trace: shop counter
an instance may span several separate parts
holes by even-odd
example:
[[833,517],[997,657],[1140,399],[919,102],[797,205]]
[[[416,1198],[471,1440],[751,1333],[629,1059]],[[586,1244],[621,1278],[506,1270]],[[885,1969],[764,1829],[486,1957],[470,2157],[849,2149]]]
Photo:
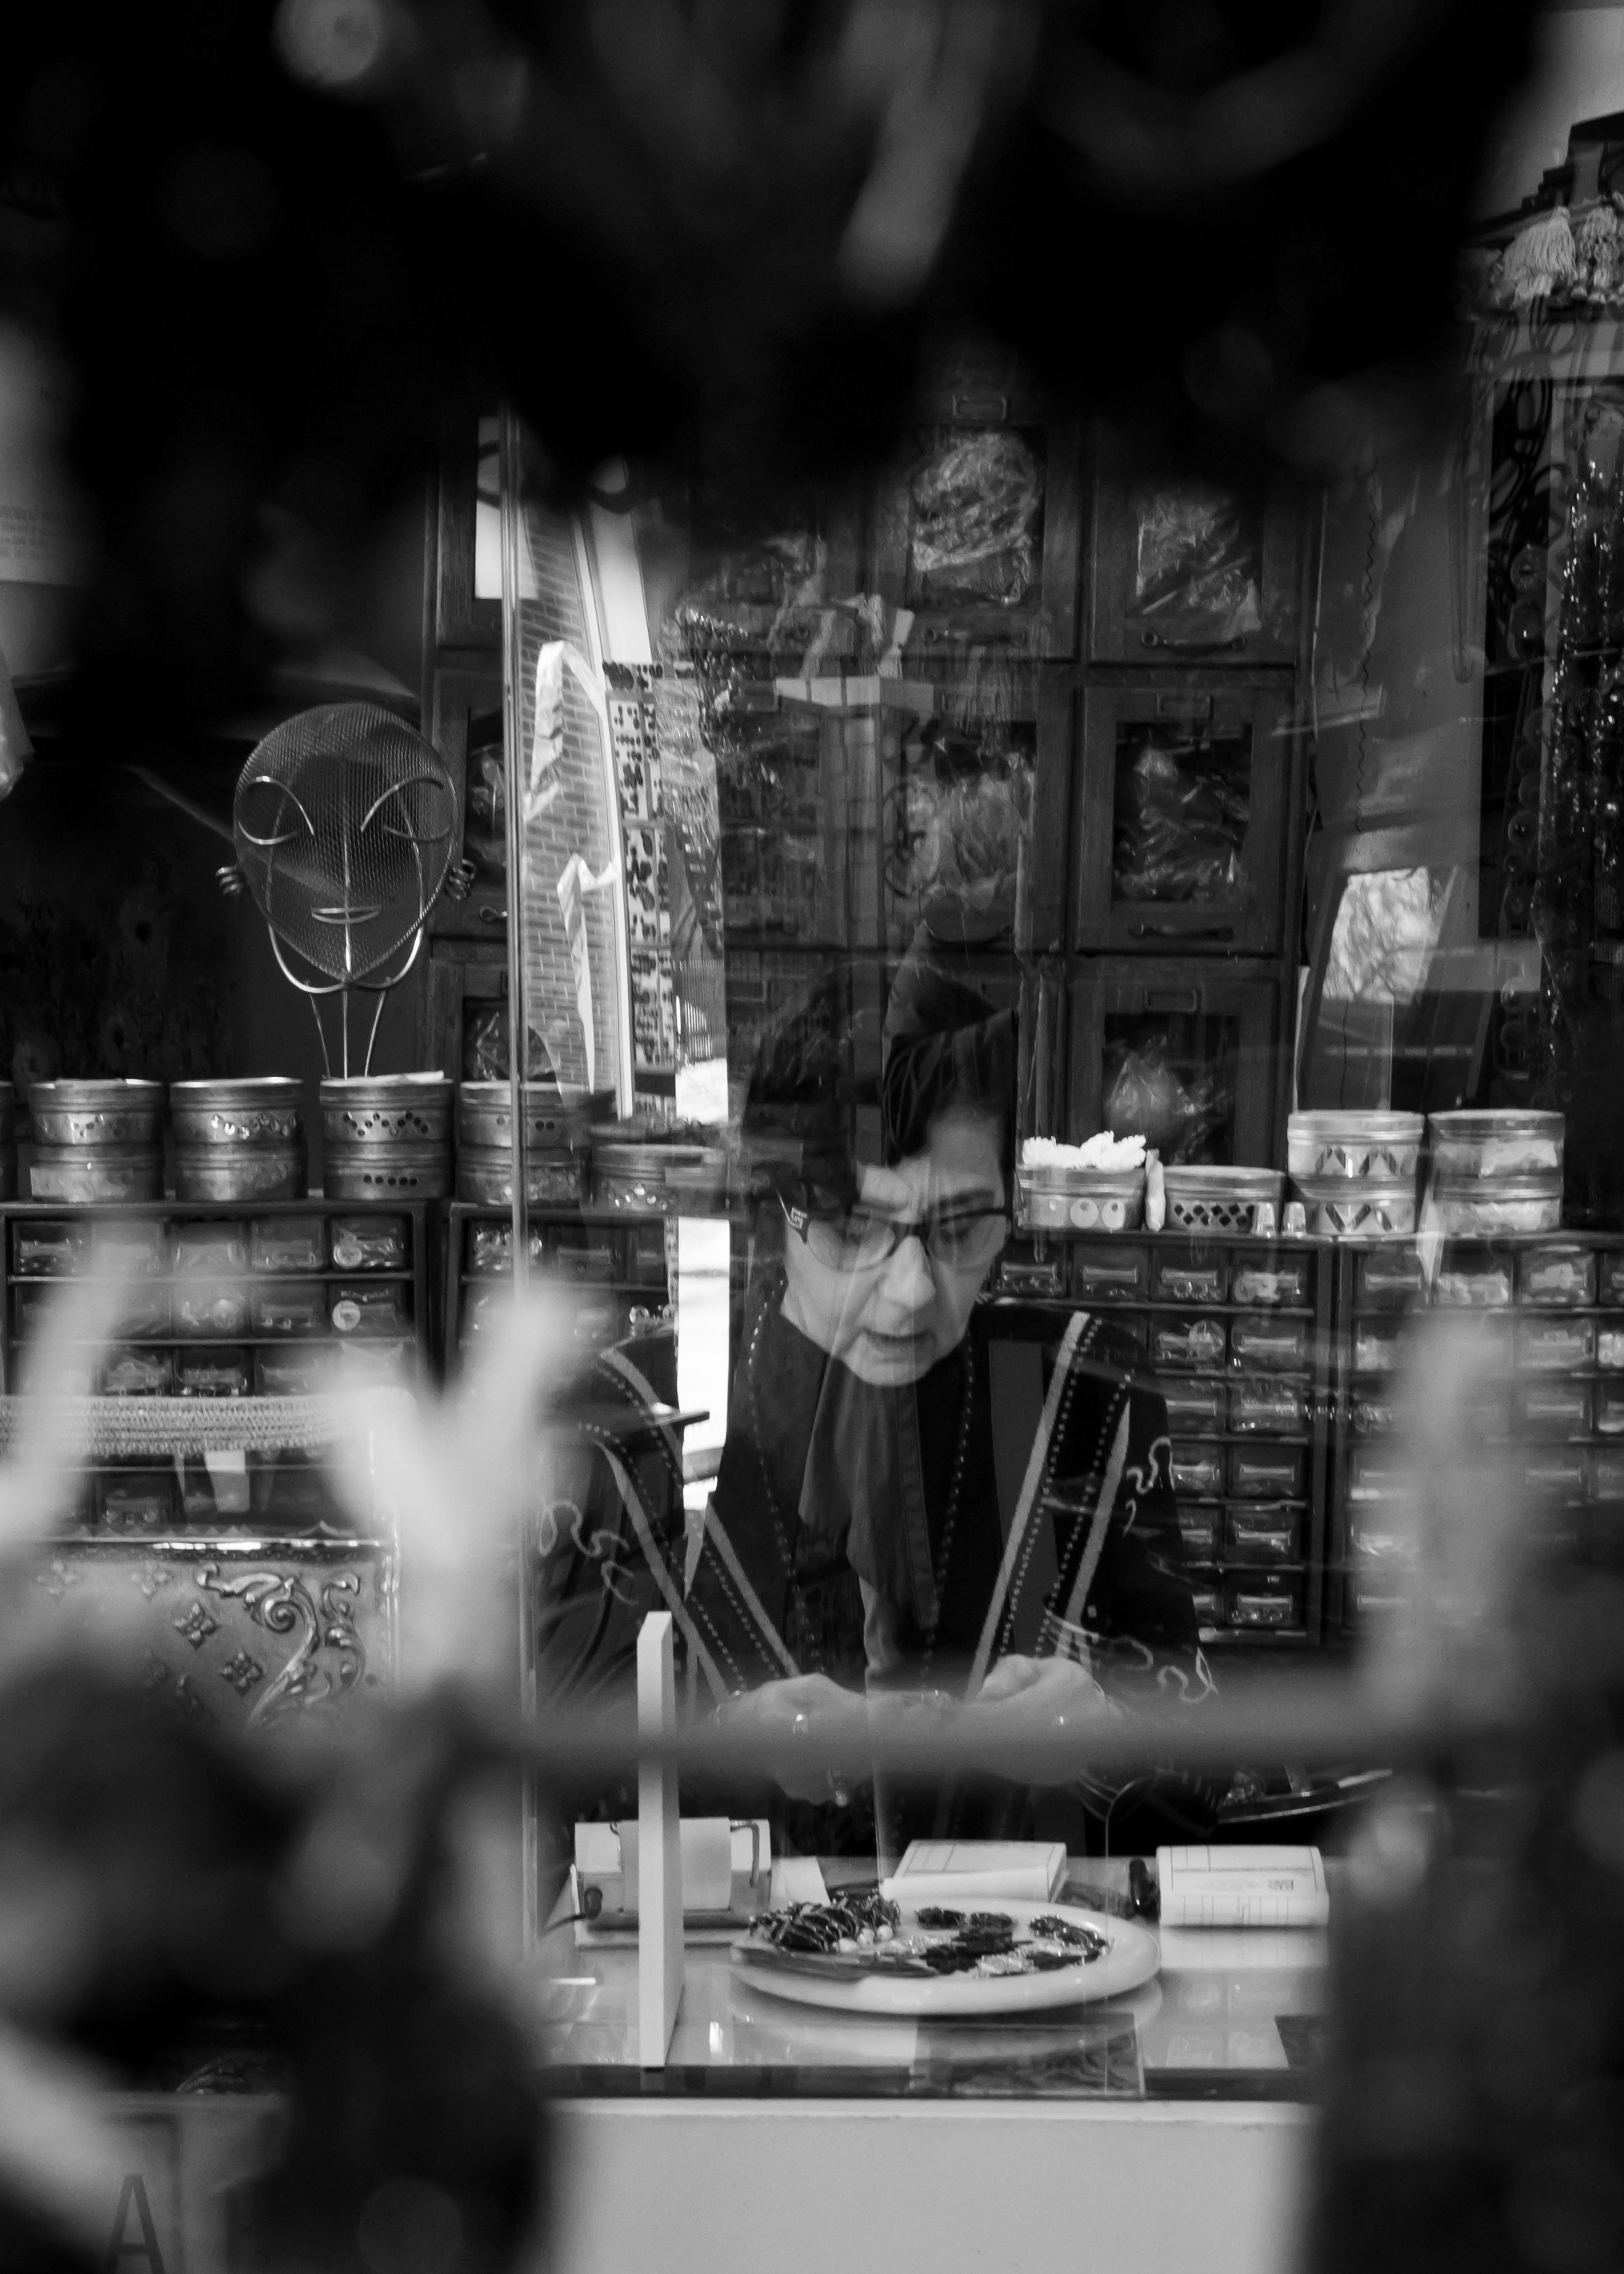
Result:
[[[765,2264],[818,2266],[833,2255],[844,2273],[904,2265],[1050,2269],[1079,2254],[1101,2256],[1117,2274],[1199,2263],[1206,2274],[1267,2274],[1291,2263],[1324,2022],[1327,1939],[1320,1930],[1162,1930],[1161,1973],[1123,2000],[1012,2022],[922,2023],[824,2014],[775,1998],[731,1960],[726,1941],[689,1939],[682,2004],[665,2067],[637,2065],[635,1945],[564,1926],[541,1939],[545,1972],[536,1983],[540,2042],[559,2099],[563,2158],[559,2274],[651,2264],[723,2274]],[[1126,1889],[1125,1863],[1080,1862],[1068,1887]]]

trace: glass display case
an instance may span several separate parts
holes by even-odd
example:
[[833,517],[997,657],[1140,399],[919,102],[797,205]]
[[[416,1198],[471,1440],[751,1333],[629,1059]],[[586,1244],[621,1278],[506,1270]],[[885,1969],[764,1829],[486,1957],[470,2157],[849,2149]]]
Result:
[[1287,478],[1214,479],[1134,458],[1118,438],[1101,433],[1095,448],[1089,568],[1089,654],[1094,661],[1294,665],[1297,661],[1303,501]]
[[1264,686],[1237,687],[1205,674],[1187,674],[1178,686],[1090,687],[1084,697],[1074,902],[1074,945],[1085,949],[1175,953],[1197,945],[1252,956],[1278,953],[1282,944],[1289,843],[1299,827],[1291,691]]

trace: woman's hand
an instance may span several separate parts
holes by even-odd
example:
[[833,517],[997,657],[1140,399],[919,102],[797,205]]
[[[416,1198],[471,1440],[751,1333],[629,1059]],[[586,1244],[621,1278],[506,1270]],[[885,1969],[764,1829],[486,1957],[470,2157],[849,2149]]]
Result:
[[[1071,1660],[1012,1654],[996,1662],[966,1713],[975,1717],[973,1726],[982,1731],[993,1730],[1016,1743],[1025,1732],[1048,1736],[1057,1731],[1099,1729],[1120,1721],[1123,1709],[1109,1698],[1092,1675]],[[1049,1770],[1026,1774],[1028,1783],[1065,1782],[1067,1772]]]
[[[813,1802],[846,1801],[850,1788],[868,1776],[868,1711],[863,1696],[840,1687],[823,1674],[809,1674],[771,1682],[728,1700],[716,1716],[720,1727],[748,1729],[763,1741],[777,1781],[790,1797]],[[797,1756],[803,1751],[812,1757],[803,1763]]]

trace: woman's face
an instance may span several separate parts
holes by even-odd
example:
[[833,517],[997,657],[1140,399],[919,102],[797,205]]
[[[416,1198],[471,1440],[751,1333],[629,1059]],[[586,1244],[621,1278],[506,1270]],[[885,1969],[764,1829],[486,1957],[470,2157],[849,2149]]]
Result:
[[[786,1230],[784,1314],[801,1333],[867,1382],[893,1387],[918,1381],[963,1339],[974,1302],[1003,1243],[1004,1227],[989,1224],[983,1239],[970,1240],[975,1261],[950,1261],[929,1250],[914,1231],[904,1237],[889,1257],[873,1265],[838,1269],[826,1261],[793,1229]],[[1001,1211],[1006,1203],[996,1125],[977,1115],[948,1113],[933,1126],[928,1148],[891,1168],[863,1171],[861,1198],[863,1209],[912,1226],[932,1216],[963,1217]]]

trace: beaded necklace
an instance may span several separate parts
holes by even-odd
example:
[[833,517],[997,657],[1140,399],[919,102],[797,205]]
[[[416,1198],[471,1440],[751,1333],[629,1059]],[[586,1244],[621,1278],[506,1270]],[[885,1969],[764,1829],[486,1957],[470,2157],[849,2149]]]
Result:
[[[974,1406],[974,1371],[972,1341],[967,1332],[961,1345],[963,1378],[961,1409],[939,1551],[932,1560],[932,1582],[937,1600],[937,1620],[924,1641],[922,1671],[929,1672],[940,1626],[943,1596],[951,1560],[961,1496]],[[771,1295],[763,1303],[751,1338],[745,1366],[750,1428],[756,1446],[774,1537],[786,1571],[793,1577],[794,1569],[792,1542],[773,1484],[771,1464],[764,1450],[756,1400],[756,1364],[761,1337],[776,1304]]]

